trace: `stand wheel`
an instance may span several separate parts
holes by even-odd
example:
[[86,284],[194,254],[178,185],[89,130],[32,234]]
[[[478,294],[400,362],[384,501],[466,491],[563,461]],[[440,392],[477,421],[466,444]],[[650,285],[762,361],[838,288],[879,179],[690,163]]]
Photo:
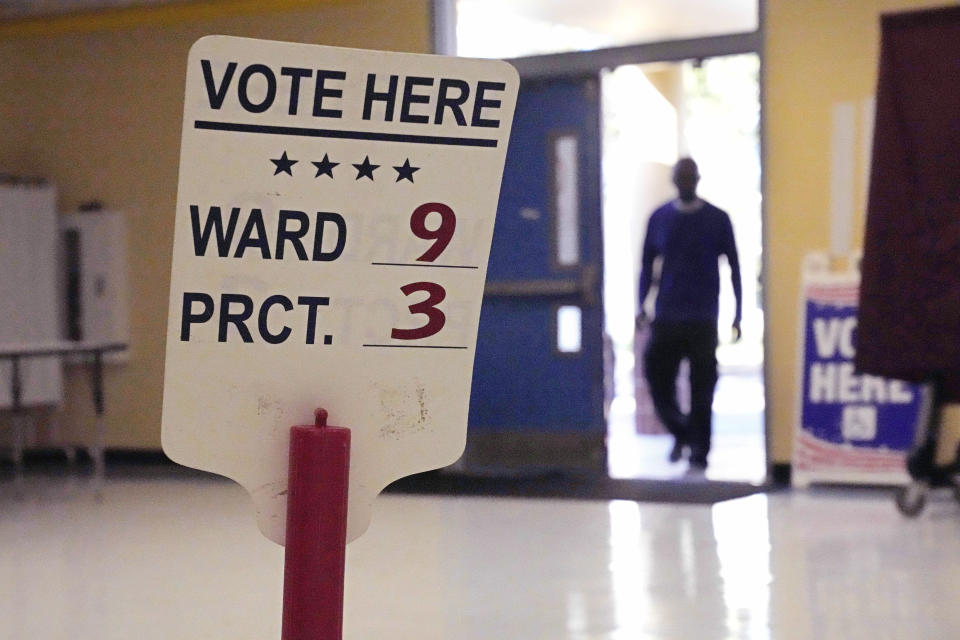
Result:
[[927,489],[924,485],[917,483],[911,483],[911,484],[901,488],[897,491],[896,498],[896,505],[901,514],[908,517],[916,517],[922,512],[925,506]]

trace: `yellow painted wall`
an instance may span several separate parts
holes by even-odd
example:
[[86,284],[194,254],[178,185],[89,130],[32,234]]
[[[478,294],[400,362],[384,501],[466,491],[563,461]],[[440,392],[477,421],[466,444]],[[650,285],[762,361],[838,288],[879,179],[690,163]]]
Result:
[[[94,197],[128,213],[130,259],[132,348],[130,362],[107,372],[109,446],[158,448],[168,279],[186,57],[190,44],[201,35],[214,33],[403,51],[429,51],[429,0],[274,0],[261,2],[213,2],[0,25],[0,163],[0,172],[47,176],[59,187],[61,211]],[[766,195],[769,266],[768,352],[772,461],[789,462],[798,384],[797,341],[800,262],[805,252],[829,249],[829,166],[830,112],[835,101],[861,101],[875,92],[880,13],[943,4],[917,0],[766,0]],[[73,409],[62,416],[66,437],[85,436],[92,426],[86,378],[74,372],[68,378],[68,403]],[[960,410],[951,407],[948,423],[952,431],[960,430]],[[862,215],[857,216],[856,239],[862,234]]]
[[[97,199],[127,214],[131,295],[131,352],[128,364],[111,366],[107,374],[108,447],[159,448],[164,345],[186,61],[190,44],[205,34],[225,34],[298,42],[428,53],[431,42],[429,0],[276,0],[259,2],[213,2],[0,25],[0,172],[46,177],[58,187],[60,211],[70,211],[83,201]],[[87,377],[74,370],[67,377],[67,404],[70,409],[59,416],[64,439],[86,439],[94,426]]]
[[[945,3],[913,0],[766,0],[766,46],[764,54],[766,98],[765,107],[766,139],[766,236],[769,255],[767,328],[769,332],[768,373],[772,462],[790,462],[798,388],[798,304],[801,259],[809,251],[826,251],[831,247],[829,234],[831,111],[837,101],[859,102],[875,94],[879,48],[879,18],[882,13],[939,6]],[[864,197],[856,197],[854,244],[862,247]],[[950,406],[947,417],[948,430],[955,435],[960,429],[960,409]]]

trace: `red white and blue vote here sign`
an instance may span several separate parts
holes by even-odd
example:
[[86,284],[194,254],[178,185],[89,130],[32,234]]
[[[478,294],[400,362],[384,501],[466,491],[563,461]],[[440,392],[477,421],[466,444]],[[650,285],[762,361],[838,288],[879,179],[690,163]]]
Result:
[[168,322],[162,433],[163,450],[176,462],[231,477],[251,492],[261,532],[278,543],[284,543],[289,430],[295,424],[312,424],[315,407],[327,409],[330,423],[352,430],[347,537],[355,540],[368,526],[373,499],[387,485],[400,477],[451,464],[463,453],[479,316],[501,180],[519,82],[515,69],[504,62],[370,51],[210,35],[192,46],[188,64]]
[[795,436],[792,466],[794,483],[801,486],[814,482],[901,484],[910,480],[905,467],[906,456],[914,444],[926,397],[925,387],[901,381],[857,373],[853,364],[856,342],[859,278],[856,274],[822,274],[805,277],[802,293],[801,356],[801,391],[798,406],[799,420]]

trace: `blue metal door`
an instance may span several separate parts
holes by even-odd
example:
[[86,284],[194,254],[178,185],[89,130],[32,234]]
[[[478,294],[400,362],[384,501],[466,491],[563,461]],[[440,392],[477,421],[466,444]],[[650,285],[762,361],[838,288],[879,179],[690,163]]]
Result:
[[511,468],[573,468],[606,470],[604,398],[599,78],[593,77],[522,83],[504,173],[482,310],[472,390],[466,465]]

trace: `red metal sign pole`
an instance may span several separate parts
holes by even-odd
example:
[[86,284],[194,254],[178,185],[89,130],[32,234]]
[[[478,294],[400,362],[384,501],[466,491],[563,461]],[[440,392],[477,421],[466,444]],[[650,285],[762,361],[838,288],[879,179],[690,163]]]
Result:
[[344,588],[347,504],[350,450],[350,432],[348,428],[326,426],[327,412],[317,408],[314,425],[291,427],[286,526],[282,640],[342,640],[343,597]]

